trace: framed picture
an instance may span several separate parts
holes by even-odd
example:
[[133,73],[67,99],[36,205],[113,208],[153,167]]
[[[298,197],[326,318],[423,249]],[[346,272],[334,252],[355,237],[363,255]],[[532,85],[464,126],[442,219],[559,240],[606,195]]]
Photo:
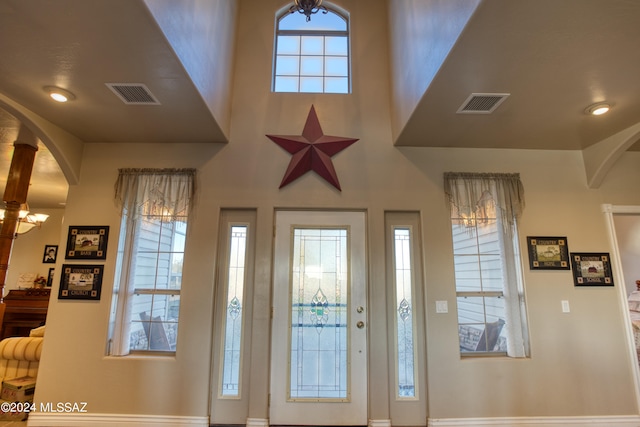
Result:
[[47,278],[47,282],[46,286],[49,287],[51,287],[53,283],[53,280],[55,268],[49,268],[49,270]]
[[530,269],[534,270],[553,269],[567,270],[570,269],[568,246],[566,237],[537,237],[527,236]]
[[56,263],[58,249],[58,245],[45,245],[43,257],[43,263]]
[[570,255],[573,272],[575,286],[614,286],[610,261],[610,257],[608,253],[571,253]]
[[69,226],[66,252],[65,259],[106,259],[106,253],[109,229],[109,226]]
[[75,265],[63,264],[58,299],[95,300],[99,300],[100,298],[103,274],[103,265]]

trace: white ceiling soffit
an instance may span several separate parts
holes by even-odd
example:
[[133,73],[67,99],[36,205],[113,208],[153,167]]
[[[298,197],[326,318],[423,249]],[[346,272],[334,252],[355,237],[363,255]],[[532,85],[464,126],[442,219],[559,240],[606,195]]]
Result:
[[110,88],[125,104],[132,105],[160,105],[160,103],[144,84],[136,83],[106,83],[106,86]]
[[458,114],[490,114],[511,94],[505,93],[472,93],[462,104],[457,111]]

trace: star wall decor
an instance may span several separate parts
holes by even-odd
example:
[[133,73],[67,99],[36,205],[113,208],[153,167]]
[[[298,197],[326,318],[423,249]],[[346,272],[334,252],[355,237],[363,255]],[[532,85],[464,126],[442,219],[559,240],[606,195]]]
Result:
[[265,135],[270,139],[291,154],[292,156],[279,188],[285,186],[311,170],[315,172],[339,190],[341,189],[331,157],[356,142],[358,138],[350,138],[324,135],[322,130],[313,105],[312,105],[301,136],[282,135]]

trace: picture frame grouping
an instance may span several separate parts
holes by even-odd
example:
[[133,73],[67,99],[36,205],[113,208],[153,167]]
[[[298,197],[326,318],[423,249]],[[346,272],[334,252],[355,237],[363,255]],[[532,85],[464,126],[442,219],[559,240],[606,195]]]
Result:
[[106,254],[109,230],[109,226],[70,226],[68,233],[66,250],[65,255],[65,259],[71,259],[78,260],[83,259],[92,260],[97,259],[102,260],[106,259]]
[[[58,299],[67,300],[100,300],[104,269],[104,264],[70,264],[64,263],[60,275],[60,287],[58,293]],[[69,226],[65,254],[65,260],[73,260],[77,261],[88,260],[106,260],[107,247],[109,234],[109,226],[100,226],[85,225],[81,226]],[[53,269],[50,269],[50,280],[53,280]]]
[[527,244],[529,259],[529,266],[531,270],[572,270],[574,286],[579,287],[602,286],[614,286],[610,254],[605,252],[569,252],[567,237],[563,236],[527,236]]

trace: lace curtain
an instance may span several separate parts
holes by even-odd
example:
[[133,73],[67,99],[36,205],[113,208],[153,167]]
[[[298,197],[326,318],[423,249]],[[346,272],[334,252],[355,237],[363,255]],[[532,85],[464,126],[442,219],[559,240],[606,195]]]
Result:
[[177,217],[186,215],[194,202],[196,169],[119,169],[119,175],[115,185],[115,202],[121,209],[125,210],[131,219],[135,220],[141,215],[162,216],[164,221],[174,221]]
[[444,173],[444,188],[450,207],[452,217],[460,217],[473,219],[495,217],[502,226],[501,251],[501,265],[503,280],[503,288],[505,324],[505,334],[507,338],[507,354],[511,357],[525,357],[527,352],[525,304],[518,258],[519,252],[517,245],[516,223],[524,210],[524,190],[518,174],[492,173]]
[[524,189],[518,173],[460,173],[446,172],[444,176],[444,190],[450,206],[452,216],[459,215],[470,217],[484,217],[489,209],[495,207],[503,225],[506,235],[511,236],[514,223],[521,215],[525,206],[524,197]]

